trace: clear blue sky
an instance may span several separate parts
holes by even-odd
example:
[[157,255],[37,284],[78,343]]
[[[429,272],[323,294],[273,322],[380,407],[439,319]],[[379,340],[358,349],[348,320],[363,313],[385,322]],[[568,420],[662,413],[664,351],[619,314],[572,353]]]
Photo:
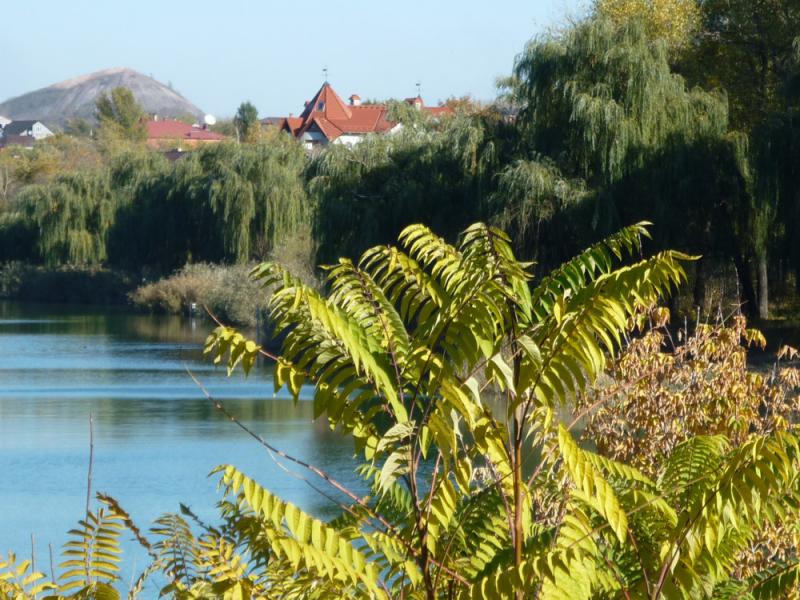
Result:
[[509,73],[514,58],[528,39],[575,14],[582,0],[315,0],[297,1],[253,0],[119,0],[26,0],[0,3],[0,21],[5,24],[0,40],[0,101],[71,77],[110,67],[131,67],[172,86],[204,110],[220,116],[232,115],[241,100],[250,99],[264,116],[297,114],[322,82],[322,68],[329,67],[329,81],[345,97],[357,92],[363,99],[414,96],[416,81],[421,81],[423,97],[430,103],[455,95],[470,94],[479,99],[493,98],[495,77]]

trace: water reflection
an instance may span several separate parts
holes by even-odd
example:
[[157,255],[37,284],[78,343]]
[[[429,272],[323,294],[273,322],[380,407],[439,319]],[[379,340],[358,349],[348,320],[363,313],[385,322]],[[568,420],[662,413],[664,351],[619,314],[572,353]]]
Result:
[[39,548],[60,545],[83,510],[88,452],[88,415],[93,414],[95,445],[94,487],[116,496],[144,527],[161,513],[177,510],[180,501],[190,504],[203,519],[214,519],[215,482],[205,476],[216,464],[234,463],[277,493],[317,514],[329,514],[330,502],[313,492],[301,478],[287,475],[260,446],[215,410],[185,372],[190,368],[214,396],[223,400],[228,409],[275,445],[325,469],[344,482],[356,486],[351,443],[312,421],[312,403],[274,396],[267,369],[260,368],[248,379],[228,377],[202,360],[201,346],[211,324],[174,317],[156,317],[88,309],[0,303],[0,494],[0,553],[10,548],[26,554],[33,532]]

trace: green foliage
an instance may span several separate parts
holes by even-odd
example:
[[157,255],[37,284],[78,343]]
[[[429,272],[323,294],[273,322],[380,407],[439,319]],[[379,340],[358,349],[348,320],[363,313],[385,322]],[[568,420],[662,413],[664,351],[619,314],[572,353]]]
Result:
[[235,128],[238,140],[245,141],[251,141],[256,136],[260,126],[257,108],[251,102],[247,101],[241,104],[238,108],[236,114],[233,119],[233,124]]
[[110,94],[103,94],[96,100],[97,114],[101,130],[99,135],[131,141],[144,141],[146,137],[146,130],[144,124],[145,113],[129,89],[122,87],[118,87],[111,90]]
[[52,184],[27,187],[17,201],[27,217],[38,229],[37,253],[47,265],[69,264],[78,265],[94,265],[102,263],[106,258],[106,236],[114,220],[115,208],[108,181],[103,173],[77,173],[58,177]]
[[[274,381],[297,397],[304,382],[313,383],[315,411],[334,427],[351,434],[369,472],[374,496],[352,504],[348,513],[359,518],[360,530],[342,530],[362,537],[373,552],[391,594],[435,596],[456,588],[469,597],[504,597],[509,593],[531,593],[538,588],[545,597],[577,597],[620,590],[620,569],[632,569],[628,534],[640,527],[662,527],[647,535],[680,540],[676,508],[657,498],[657,484],[634,469],[581,449],[552,413],[603,371],[637,305],[651,303],[682,279],[681,255],[668,252],[620,267],[617,261],[640,252],[644,225],[633,226],[579,256],[529,291],[528,264],[516,261],[505,233],[478,223],[466,230],[455,248],[422,226],[408,226],[400,236],[400,248],[380,246],[367,251],[358,263],[343,259],[328,269],[329,296],[324,296],[273,264],[256,268],[254,277],[276,290],[269,301],[272,319],[284,338],[282,356],[275,366]],[[207,350],[231,368],[259,351],[229,329],[219,329],[208,339]],[[544,500],[539,490],[557,490],[576,482],[554,517],[535,518],[534,504]],[[528,480],[522,476],[523,452],[549,450],[538,476]],[[611,547],[617,555],[609,568],[603,554]],[[410,502],[410,510],[394,511],[393,504]],[[491,389],[500,402],[487,402]],[[652,569],[667,559],[659,555]]]
[[[415,121],[390,135],[370,136],[351,149],[337,144],[312,159],[306,172],[308,191],[316,203],[315,236],[319,246],[318,257],[324,261],[334,260],[343,253],[356,254],[375,244],[386,243],[397,236],[404,227],[414,222],[426,222],[450,239],[454,239],[463,228],[483,214],[485,199],[493,185],[492,177],[499,160],[508,126],[479,115],[461,115],[438,123],[429,120]],[[416,119],[418,110],[404,104]]]
[[[219,144],[199,149],[172,166],[159,153],[139,146],[120,145],[100,167],[74,169],[36,184],[40,177],[31,169],[43,167],[41,163],[17,165],[17,177],[31,179],[0,216],[0,229],[4,234],[0,246],[0,260],[26,260],[51,266],[104,265],[149,273],[169,272],[193,261],[244,263],[290,247],[311,255],[310,226],[313,212],[303,186],[302,172],[307,160],[300,145],[280,135],[247,145]],[[302,249],[298,240],[309,239]],[[30,178],[22,172],[30,166]]]
[[91,123],[85,119],[76,117],[69,120],[65,126],[65,133],[77,137],[91,137],[94,130]]
[[306,159],[301,146],[281,136],[253,144],[241,145],[222,143],[201,148],[175,164],[174,168],[154,173],[140,179],[128,202],[119,210],[116,227],[111,234],[114,243],[109,252],[110,262],[121,266],[150,265],[163,272],[178,268],[189,262],[197,261],[240,263],[265,255],[284,240],[308,228],[311,211],[300,177]]
[[32,571],[31,560],[18,561],[16,555],[10,552],[6,558],[0,557],[0,598],[7,599],[25,598],[34,597],[55,588],[55,585],[47,580],[45,575],[39,572]]

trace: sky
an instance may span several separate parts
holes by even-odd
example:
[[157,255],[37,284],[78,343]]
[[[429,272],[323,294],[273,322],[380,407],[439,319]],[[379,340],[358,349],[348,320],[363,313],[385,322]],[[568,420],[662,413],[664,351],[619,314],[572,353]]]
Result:
[[494,79],[510,72],[515,57],[529,39],[563,23],[581,9],[582,0],[310,0],[300,1],[254,0],[5,0],[0,3],[0,22],[27,25],[4,28],[0,40],[0,101],[82,74],[114,67],[130,67],[172,86],[204,111],[222,117],[232,115],[243,100],[253,101],[262,117],[297,114],[324,81],[323,69],[328,67],[328,80],[344,99],[357,92],[363,99],[401,98],[416,95],[416,83],[420,82],[423,99],[430,105],[452,96],[470,95],[483,101],[495,97]]

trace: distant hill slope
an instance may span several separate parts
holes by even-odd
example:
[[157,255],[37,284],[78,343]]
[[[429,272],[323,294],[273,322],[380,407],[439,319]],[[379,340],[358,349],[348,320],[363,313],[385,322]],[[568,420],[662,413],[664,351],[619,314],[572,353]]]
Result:
[[93,120],[96,100],[100,94],[105,93],[116,87],[128,87],[146,112],[166,117],[178,117],[188,115],[199,117],[203,115],[203,111],[174,90],[150,77],[128,68],[114,68],[85,75],[61,82],[5,101],[0,104],[0,114],[15,120],[37,119],[49,126],[62,127],[71,119],[77,117]]

